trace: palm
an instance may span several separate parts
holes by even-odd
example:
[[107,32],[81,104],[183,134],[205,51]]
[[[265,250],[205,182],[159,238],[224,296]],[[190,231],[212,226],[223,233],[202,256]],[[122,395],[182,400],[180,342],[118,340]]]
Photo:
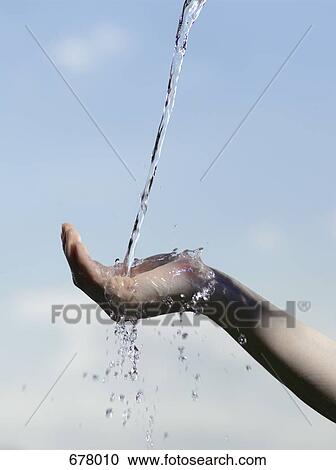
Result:
[[[88,251],[82,242],[79,234],[71,224],[62,224],[62,237],[63,249],[71,271],[74,284],[84,292],[104,309],[111,317],[115,317],[117,312],[120,313],[120,306],[126,304],[141,305],[142,314],[145,310],[148,317],[160,313],[167,313],[167,304],[166,299],[176,301],[182,298],[186,300],[191,299],[193,295],[205,286],[208,281],[210,270],[203,264],[198,256],[191,256],[187,251],[179,255],[174,253],[153,256],[146,259],[132,268],[129,276],[124,276],[124,266],[120,264],[111,267],[105,266],[90,257]],[[160,311],[149,313],[149,308],[158,303],[160,304]]]

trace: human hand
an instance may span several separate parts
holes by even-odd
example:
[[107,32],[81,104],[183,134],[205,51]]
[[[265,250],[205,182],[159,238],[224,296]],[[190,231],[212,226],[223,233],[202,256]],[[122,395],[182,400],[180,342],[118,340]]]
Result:
[[121,263],[111,266],[105,266],[91,258],[76,229],[70,224],[62,224],[62,239],[63,249],[71,271],[74,284],[99,305],[112,318],[116,319],[123,315],[127,316],[127,311],[131,311],[134,316],[134,306],[139,315],[147,317],[170,312],[176,311],[178,305],[185,305],[189,307],[202,298],[202,292],[206,292],[213,276],[213,271],[202,262],[198,251],[188,251],[151,256],[138,263],[131,268],[130,275],[125,275],[125,266]]

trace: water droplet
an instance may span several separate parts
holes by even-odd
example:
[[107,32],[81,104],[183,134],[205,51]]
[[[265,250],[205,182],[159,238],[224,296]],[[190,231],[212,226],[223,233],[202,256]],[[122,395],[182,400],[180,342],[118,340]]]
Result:
[[82,375],[83,378],[86,378],[88,374],[86,373],[88,372],[84,372]]
[[99,377],[97,374],[93,374],[92,376],[92,380],[95,381],[96,381],[100,378]]
[[111,418],[113,416],[113,412],[112,408],[108,408],[107,410],[106,408],[106,412],[105,414],[106,418]]
[[144,395],[143,391],[139,390],[136,395],[135,399],[137,403],[141,403],[143,401]]
[[183,333],[182,335],[182,339],[186,339],[188,337],[188,333]]
[[197,392],[198,391],[193,390],[192,393],[192,398],[195,402],[199,397],[199,396]]
[[174,302],[172,298],[173,297],[168,296],[167,297],[163,299],[162,303],[167,306],[170,307],[172,306]]
[[164,432],[163,439],[164,439],[168,438],[169,434],[168,436],[168,432]]
[[110,401],[113,402],[114,401],[116,397],[115,393],[112,392],[110,395]]
[[123,416],[123,426],[125,426],[127,422],[130,418],[131,414],[131,412],[130,408],[127,408],[123,413],[122,418]]
[[247,343],[247,339],[245,335],[244,334],[240,334],[238,338],[238,343],[243,346]]
[[151,447],[153,447],[152,435],[151,431],[147,430],[146,433],[146,437],[145,437],[147,444]]
[[188,356],[184,355],[184,348],[185,350],[184,346],[179,346],[178,349],[179,353],[178,360],[182,362],[186,361]]
[[250,365],[246,365],[246,369],[247,371],[251,371],[252,367]]
[[199,381],[201,376],[200,375],[199,373],[196,373],[194,377],[195,381]]
[[137,336],[137,331],[135,330],[131,332],[129,336],[129,340],[133,343],[135,340],[136,342]]
[[132,381],[136,381],[138,377],[138,372],[136,368],[135,367],[131,367],[133,368],[129,371],[129,375]]
[[120,260],[120,258],[116,258],[115,261],[115,263],[118,263]]
[[120,394],[119,397],[119,401],[123,402],[125,398],[125,395],[124,394]]

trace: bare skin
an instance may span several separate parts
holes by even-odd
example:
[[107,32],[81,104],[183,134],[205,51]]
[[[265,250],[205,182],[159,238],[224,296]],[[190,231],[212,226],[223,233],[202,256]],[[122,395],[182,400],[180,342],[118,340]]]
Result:
[[[143,316],[151,316],[148,311],[153,305],[163,301],[168,297],[176,301],[180,299],[182,294],[186,302],[207,284],[207,276],[211,275],[211,270],[203,264],[199,257],[192,257],[185,252],[181,255],[171,254],[165,254],[153,256],[146,259],[140,264],[132,268],[129,276],[124,275],[123,266],[105,266],[90,257],[88,251],[82,242],[79,234],[71,224],[63,224],[61,236],[65,255],[71,270],[74,284],[98,304],[112,317],[116,315],[117,306],[124,303],[141,304],[143,311]],[[168,313],[164,309],[159,313]]]
[[[286,312],[278,309],[254,292],[237,281],[221,272],[206,266],[199,257],[187,252],[180,254],[166,254],[150,257],[131,269],[130,276],[125,276],[123,266],[111,267],[105,266],[91,259],[78,233],[71,224],[62,224],[62,237],[63,249],[72,273],[74,284],[104,309],[109,316],[115,319],[125,314],[124,306],[130,304],[137,306],[137,316],[146,317],[179,311],[182,296],[184,305],[189,303],[195,306],[195,294],[211,284],[213,286],[210,299],[196,298],[196,306],[204,309],[204,313],[242,345],[247,352],[278,380],[289,388],[303,401],[325,417],[336,422],[336,342],[328,338],[312,328],[296,320]],[[168,306],[165,302],[167,297],[174,302]]]

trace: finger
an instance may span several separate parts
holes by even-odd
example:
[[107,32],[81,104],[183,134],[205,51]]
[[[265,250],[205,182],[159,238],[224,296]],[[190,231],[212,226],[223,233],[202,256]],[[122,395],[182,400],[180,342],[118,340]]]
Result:
[[66,223],[62,225],[62,231],[61,235],[64,253],[70,266],[73,271],[84,271],[88,270],[89,265],[92,260],[89,256],[88,251],[82,242],[79,232],[70,224]]

